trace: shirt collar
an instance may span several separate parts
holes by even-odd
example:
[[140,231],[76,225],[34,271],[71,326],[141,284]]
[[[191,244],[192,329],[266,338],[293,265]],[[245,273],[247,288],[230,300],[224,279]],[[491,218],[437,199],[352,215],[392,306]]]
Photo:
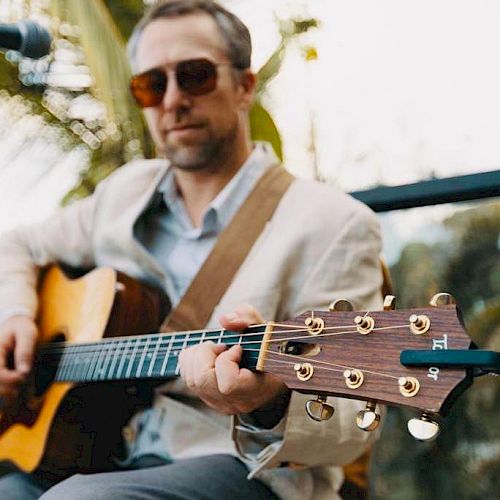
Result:
[[[273,165],[280,163],[269,143],[257,142],[248,158],[235,175],[210,204],[203,217],[202,227],[198,230],[194,230],[200,236],[212,232],[220,232],[230,221],[264,172]],[[186,215],[184,205],[175,185],[173,170],[169,169],[165,177],[158,187],[158,191],[162,194],[167,208],[174,214],[180,210]]]

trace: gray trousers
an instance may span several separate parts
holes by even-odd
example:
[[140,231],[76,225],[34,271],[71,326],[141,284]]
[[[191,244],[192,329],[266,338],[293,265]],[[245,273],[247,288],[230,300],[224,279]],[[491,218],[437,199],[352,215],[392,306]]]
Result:
[[259,480],[246,480],[248,471],[241,461],[231,455],[214,455],[183,460],[169,464],[149,467],[86,475],[78,474],[54,485],[36,476],[19,472],[10,473],[0,479],[0,500],[32,500],[40,498],[44,500],[198,500],[278,500],[271,490]]

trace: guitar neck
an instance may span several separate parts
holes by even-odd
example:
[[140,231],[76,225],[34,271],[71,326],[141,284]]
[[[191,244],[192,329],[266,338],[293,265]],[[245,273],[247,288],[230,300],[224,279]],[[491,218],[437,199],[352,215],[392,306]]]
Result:
[[107,339],[99,342],[82,344],[69,344],[62,342],[52,342],[41,347],[37,354],[36,365],[38,371],[49,372],[54,381],[82,383],[86,382],[132,380],[158,380],[171,378],[179,376],[179,353],[184,349],[208,341],[229,346],[240,344],[243,349],[243,365],[255,371],[265,325],[250,328],[242,332],[234,332],[226,330],[195,331],[191,332],[162,333]]

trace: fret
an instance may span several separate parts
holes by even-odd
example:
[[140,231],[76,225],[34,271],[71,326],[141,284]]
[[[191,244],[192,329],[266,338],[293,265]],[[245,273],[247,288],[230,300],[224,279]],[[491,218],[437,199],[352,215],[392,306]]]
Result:
[[160,346],[162,343],[162,336],[158,335],[156,342],[156,344],[151,360],[150,358],[149,367],[147,373],[147,377],[151,377],[154,370],[154,366],[158,353]]
[[174,342],[176,337],[177,336],[173,335],[168,339],[168,347],[161,367],[160,374],[162,377],[165,373],[165,370],[167,367],[171,350],[173,342]]
[[101,379],[102,373],[102,369],[103,359],[105,355],[106,347],[107,347],[106,343],[102,343],[105,345],[100,345],[95,347],[98,349],[99,353],[94,371],[93,376],[93,380],[97,381]]
[[252,327],[244,331],[239,334],[240,341],[241,343],[244,336],[243,354],[242,359],[242,365],[252,370],[255,370],[258,357],[258,352],[260,351],[265,329],[265,325],[260,327]]
[[64,375],[65,370],[66,372],[67,366],[67,358],[65,354],[63,353],[58,363],[58,364],[55,377],[56,380],[61,381],[65,380]]
[[68,355],[71,360],[70,368],[67,374],[67,380],[73,381],[78,379],[77,374],[78,376],[78,370],[80,366],[79,362],[78,353],[74,346],[70,346],[66,348]]
[[204,332],[195,332],[197,333],[193,333],[189,334],[190,336],[186,345],[186,347],[192,347],[190,346],[198,345],[202,343],[202,339],[204,336]]
[[183,344],[180,350],[176,351],[177,361],[177,363],[175,371],[175,375],[178,376],[180,372],[180,368],[179,359],[180,351],[186,348],[189,338],[190,334],[188,332],[185,336],[183,343]]
[[136,372],[136,378],[140,378],[141,374],[142,367],[144,363],[146,357],[148,353],[148,348],[150,340],[149,336],[147,336],[146,339],[145,345],[142,347],[143,353],[139,361],[139,363]]
[[104,360],[104,365],[102,368],[102,375],[101,380],[110,380],[109,371],[109,367],[111,366],[112,358],[113,358],[117,348],[117,342],[112,340],[110,342],[108,339],[108,346],[106,350],[106,354]]
[[64,350],[59,360],[58,369],[58,374],[60,378],[60,380],[66,380],[67,372],[69,367],[70,361],[70,359],[66,350]]
[[113,351],[112,359],[111,364],[108,370],[108,378],[112,381],[114,377],[113,375],[113,371],[119,359],[121,359],[122,348],[124,347],[121,345],[127,343],[123,341],[116,341],[115,343],[114,341],[115,348]]
[[89,350],[92,345],[93,344],[88,344],[90,345],[85,346],[86,350],[85,355],[85,361],[87,365],[85,372],[85,380],[87,381],[92,380],[92,373],[94,369],[94,355],[96,354],[90,351]]
[[62,356],[62,362],[64,363],[64,367],[62,373],[63,380],[67,381],[72,380],[71,374],[74,368],[75,362],[74,355],[70,349],[65,349]]
[[90,376],[90,380],[93,381],[97,380],[98,374],[98,369],[100,357],[102,355],[102,351],[98,349],[96,344],[92,344],[92,348],[94,349],[94,353],[92,357],[92,363],[93,365]]
[[86,367],[84,358],[77,348],[73,351],[73,356],[75,360],[74,364],[74,368],[70,374],[71,380],[76,381],[83,381],[84,379],[85,371]]
[[122,371],[124,367],[126,359],[127,359],[127,353],[129,349],[131,343],[133,343],[133,340],[127,340],[125,344],[125,348],[121,358],[117,374],[117,379],[121,379],[122,377]]
[[128,362],[128,365],[125,377],[127,379],[129,379],[133,369],[133,366],[138,348],[138,340],[136,339],[135,338],[133,342],[134,346],[132,353]]
[[104,345],[96,345],[95,348],[98,354],[97,359],[95,364],[95,368],[91,379],[96,381],[100,379],[102,374],[102,370],[103,358],[105,355],[107,345],[104,342]]
[[217,341],[216,343],[219,344],[222,342],[224,334],[226,330],[225,329],[221,329],[223,330],[220,330]]
[[83,355],[85,356],[84,359],[85,366],[84,371],[83,381],[87,381],[91,380],[91,377],[94,366],[93,363],[93,358],[95,354],[94,352],[94,354],[90,351],[88,350],[94,345],[92,344],[88,344],[82,347],[85,351]]

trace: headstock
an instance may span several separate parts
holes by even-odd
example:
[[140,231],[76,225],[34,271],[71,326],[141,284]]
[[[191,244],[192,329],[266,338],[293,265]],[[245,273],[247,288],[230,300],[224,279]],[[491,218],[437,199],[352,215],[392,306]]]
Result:
[[445,415],[453,402],[472,382],[472,371],[461,368],[443,369],[435,367],[407,367],[400,363],[401,352],[408,350],[442,350],[447,349],[468,350],[472,342],[463,327],[459,312],[448,294],[437,294],[431,301],[431,308],[394,310],[395,297],[386,297],[383,311],[354,311],[345,299],[332,304],[330,311],[309,311],[290,321],[273,325],[264,339],[264,347],[258,368],[277,375],[291,389],[306,393],[319,394],[318,399],[309,402],[306,409],[311,418],[321,420],[329,418],[334,412],[326,403],[326,396],[332,395],[368,401],[366,409],[358,414],[357,425],[364,430],[375,430],[380,418],[376,411],[376,403],[416,408],[423,411],[422,419],[412,419],[409,424],[409,431],[419,439],[428,439],[437,436],[437,417]]

